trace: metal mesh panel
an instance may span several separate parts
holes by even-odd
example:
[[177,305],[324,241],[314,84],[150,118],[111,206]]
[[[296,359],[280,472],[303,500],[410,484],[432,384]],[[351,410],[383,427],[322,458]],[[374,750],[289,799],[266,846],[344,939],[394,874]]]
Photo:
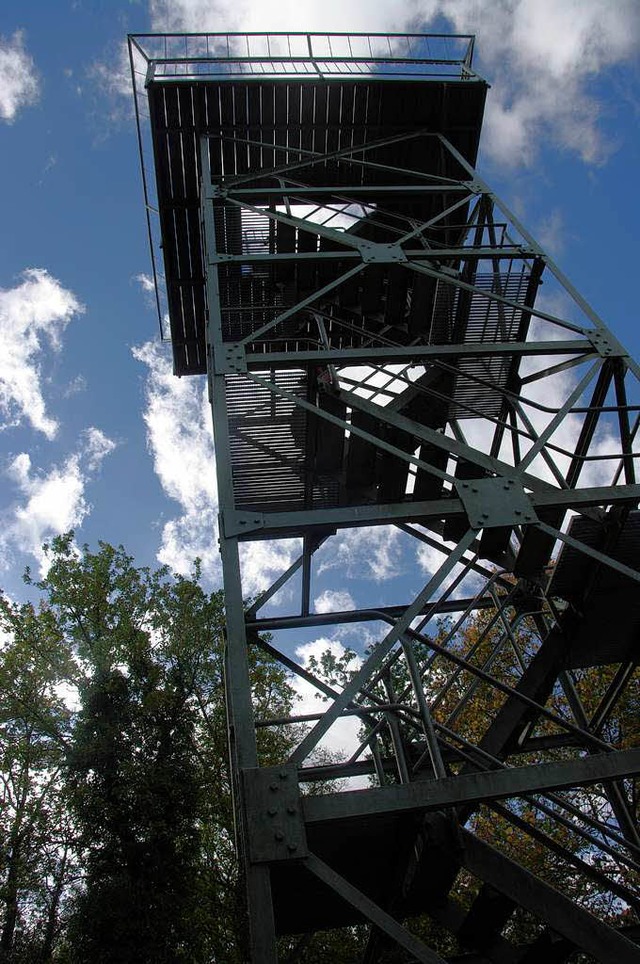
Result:
[[[231,442],[232,472],[236,507],[242,508],[258,508],[274,511],[278,509],[298,509],[308,506],[319,507],[337,504],[339,492],[338,480],[313,472],[307,462],[307,443],[309,431],[309,416],[293,402],[238,376],[230,376],[225,380]],[[305,371],[271,371],[269,378],[278,387],[301,397],[307,397],[307,377]]]

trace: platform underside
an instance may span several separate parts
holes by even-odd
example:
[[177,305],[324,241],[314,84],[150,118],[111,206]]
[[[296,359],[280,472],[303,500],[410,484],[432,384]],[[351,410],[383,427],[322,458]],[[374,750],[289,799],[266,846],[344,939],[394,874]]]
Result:
[[[394,136],[403,132],[443,132],[472,164],[476,157],[486,92],[485,82],[386,80],[369,75],[357,80],[311,81],[307,79],[204,82],[157,80],[148,87],[166,282],[175,371],[178,376],[206,372],[204,345],[205,292],[200,219],[200,137],[208,133],[212,180],[226,182],[290,163],[295,150],[323,155]],[[460,173],[458,165],[438,149],[433,158],[425,158],[425,141],[416,139],[393,151],[383,147],[366,153],[369,161],[382,164],[392,156],[395,167],[455,177]],[[345,166],[335,162],[318,166],[311,179],[325,187],[343,184]],[[361,179],[372,186],[377,181],[370,168]]]
[[[384,817],[365,818],[344,823],[337,829],[334,822],[307,830],[309,849],[384,909],[392,907],[399,919],[421,915],[446,898],[460,867],[455,857],[455,835],[444,815],[432,815],[427,818],[404,815],[388,815]],[[338,927],[362,922],[366,919],[339,897],[336,892],[306,870],[303,862],[274,865],[271,872],[277,930],[284,935]],[[425,848],[422,860],[403,899],[399,902],[398,897],[411,855],[422,830],[427,825],[432,828],[434,844]]]

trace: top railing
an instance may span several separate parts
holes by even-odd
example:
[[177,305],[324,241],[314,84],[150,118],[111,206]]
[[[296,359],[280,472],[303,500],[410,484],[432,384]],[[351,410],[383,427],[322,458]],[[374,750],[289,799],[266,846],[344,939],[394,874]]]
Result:
[[132,51],[146,60],[146,82],[182,79],[210,79],[233,76],[310,77],[337,77],[382,74],[387,78],[473,80],[477,77],[472,68],[474,36],[450,34],[262,33],[207,33],[203,34],[138,34],[129,36]]

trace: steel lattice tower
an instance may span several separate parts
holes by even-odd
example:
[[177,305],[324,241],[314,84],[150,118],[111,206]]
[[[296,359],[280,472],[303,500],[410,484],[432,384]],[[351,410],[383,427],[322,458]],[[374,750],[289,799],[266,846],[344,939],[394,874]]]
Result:
[[[253,963],[276,962],[276,937],[366,921],[372,926],[363,962],[381,961],[392,945],[404,949],[404,960],[444,961],[404,924],[424,913],[457,937],[466,962],[564,962],[579,950],[601,962],[640,962],[634,877],[640,867],[638,729],[613,727],[621,706],[638,708],[640,489],[635,474],[639,419],[638,366],[475,168],[487,84],[472,69],[473,37],[420,35],[227,35],[130,37],[133,76],[142,75],[148,98],[137,98],[146,201],[152,207],[149,168],[153,163],[175,373],[208,375],[214,422],[227,625],[227,707],[239,845],[246,877]],[[391,525],[407,543],[441,559],[405,604],[345,612],[314,613],[311,603],[315,561],[351,528],[364,531]],[[296,718],[255,719],[248,674],[249,648],[260,646],[327,698],[321,712],[305,719],[290,755],[275,767],[261,765],[256,736],[262,727],[290,727]],[[378,640],[344,684],[329,683],[295,661],[289,641],[309,627],[371,626]],[[568,875],[630,910],[626,928],[615,930],[520,863],[508,829]],[[299,539],[300,557],[248,609],[244,607],[240,557],[242,542]],[[320,739],[344,716],[361,720],[361,743],[345,761],[324,763],[315,756]],[[300,595],[294,615],[261,617],[264,605],[287,583]],[[538,921],[525,947],[510,941],[508,922],[519,907]],[[308,783],[328,784],[329,793],[300,793]],[[369,784],[349,790],[349,778],[365,776]],[[466,905],[455,888],[470,880]],[[487,822],[502,830],[488,843]]]

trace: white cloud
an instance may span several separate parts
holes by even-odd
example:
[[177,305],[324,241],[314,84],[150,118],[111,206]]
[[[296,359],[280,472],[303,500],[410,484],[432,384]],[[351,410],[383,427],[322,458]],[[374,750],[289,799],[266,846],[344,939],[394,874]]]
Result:
[[[132,280],[138,285],[141,292],[145,306],[151,310],[156,310],[157,303],[156,298],[156,287],[152,275],[143,272],[134,276]],[[163,327],[168,332],[170,328],[168,313],[163,319]]]
[[109,438],[100,429],[91,427],[83,433],[86,440],[86,445],[84,451],[84,455],[86,459],[89,470],[94,471],[98,469],[104,458],[112,452],[116,447],[117,443]]
[[135,276],[134,280],[138,282],[143,293],[147,294],[155,292],[155,285],[152,276],[145,273],[141,273]]
[[178,503],[182,513],[164,524],[158,558],[177,572],[185,574],[191,572],[194,559],[200,557],[204,575],[211,580],[219,578],[220,566],[217,545],[217,493],[210,412],[204,380],[200,378],[178,378],[173,375],[168,353],[158,344],[149,342],[133,350],[134,357],[148,367],[144,416],[149,448],[153,458],[155,471],[167,496]]
[[[447,552],[439,550],[425,543],[418,543],[416,554],[419,565],[425,576],[425,583],[438,572],[440,568],[448,559]],[[483,582],[483,578],[470,569],[451,594],[450,598],[455,599],[474,595],[480,588]],[[463,567],[459,563],[443,580],[434,594],[434,598],[438,598],[444,590],[448,589],[461,572]],[[455,546],[449,543],[448,548],[452,550]],[[423,618],[419,617],[418,622]]]
[[99,429],[91,427],[82,433],[80,449],[60,465],[54,465],[46,473],[34,469],[29,453],[21,453],[6,467],[5,474],[18,490],[19,496],[15,503],[2,512],[2,532],[0,536],[0,565],[7,568],[16,552],[32,555],[38,560],[42,574],[47,570],[48,562],[42,551],[42,543],[58,534],[79,526],[92,508],[84,495],[86,487],[104,459],[115,447],[115,443],[104,435]]
[[152,0],[149,5],[153,31],[197,32],[226,30],[257,31],[289,31],[308,30],[321,32],[355,30],[374,32],[391,30],[400,24],[405,24],[416,15],[426,19],[436,11],[439,5],[437,0],[424,0],[419,4],[412,0],[402,3],[390,4],[381,0],[352,0],[347,4],[339,0],[325,0],[321,3],[314,0],[283,0],[277,3],[260,3],[255,0],[223,0],[214,4],[207,0]]
[[69,398],[86,390],[87,386],[87,379],[82,375],[75,375],[69,382],[64,390],[63,394],[65,398]]
[[349,591],[325,589],[319,596],[314,599],[314,604],[315,612],[320,613],[338,612],[352,610],[356,608],[354,601]]
[[319,573],[339,567],[348,578],[366,578],[381,582],[401,574],[403,541],[399,530],[391,526],[379,526],[367,528],[354,528],[343,530],[335,537],[328,540],[317,554]]
[[39,95],[39,83],[33,59],[25,49],[22,31],[16,31],[11,38],[0,37],[0,118],[11,124],[21,109],[35,103]]
[[[104,60],[96,61],[88,68],[88,75],[100,97],[104,97],[108,105],[107,116],[110,121],[115,124],[134,117],[134,105],[128,43],[124,41],[106,52]],[[144,68],[140,54],[134,51],[134,68],[138,68],[142,73],[140,88],[144,85]],[[78,92],[83,92],[79,87]]]
[[476,31],[480,64],[494,85],[489,97],[483,143],[485,150],[496,161],[508,164],[532,164],[541,140],[550,137],[555,144],[578,154],[586,163],[601,163],[609,150],[598,126],[601,107],[590,88],[591,80],[614,66],[632,61],[640,48],[640,8],[634,0],[621,0],[614,4],[604,0],[538,0],[534,3],[529,0],[456,0],[441,7],[457,31]]
[[536,240],[540,243],[544,250],[555,258],[562,254],[564,247],[564,237],[565,227],[563,213],[557,208],[549,212],[539,223],[536,230]]
[[38,360],[44,349],[46,339],[54,351],[60,350],[61,335],[71,318],[84,310],[73,293],[67,290],[44,269],[31,268],[24,272],[21,283],[10,289],[0,289],[0,337],[2,344],[0,355],[0,417],[4,419],[3,426],[20,424],[26,418],[33,427],[50,439],[54,437],[58,426],[56,420],[47,414],[42,388],[43,374]]
[[[342,717],[335,722],[319,743],[319,748],[328,752],[333,760],[352,752],[358,744],[358,733],[361,725],[358,717]],[[295,710],[296,715],[323,713],[329,708],[330,704],[311,683],[296,676],[290,680],[298,699]],[[337,639],[320,638],[312,642],[302,645],[295,650],[296,657],[305,668],[309,668],[312,657],[319,661],[324,652],[330,652],[337,660],[344,656],[346,649]],[[355,656],[349,665],[352,670],[357,671],[361,664],[361,659]]]
[[[240,545],[240,560],[244,594],[247,598],[252,597],[266,590],[294,561],[301,551],[301,541],[296,539],[271,540],[248,542]],[[290,598],[291,593],[286,591],[285,587],[273,597],[271,602],[277,604]]]

